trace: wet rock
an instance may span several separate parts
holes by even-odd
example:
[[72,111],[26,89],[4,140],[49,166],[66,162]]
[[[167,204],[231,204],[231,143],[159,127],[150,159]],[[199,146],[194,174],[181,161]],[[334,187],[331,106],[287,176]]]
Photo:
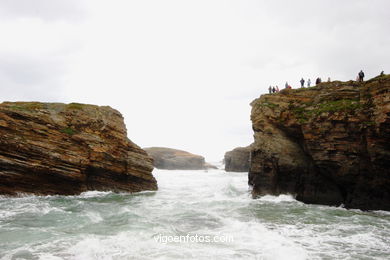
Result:
[[103,107],[73,103],[69,104],[28,102],[4,102],[0,106],[0,194],[15,195],[19,193],[48,194],[77,194],[90,190],[135,192],[145,190],[157,190],[157,183],[151,173],[153,169],[152,160],[147,153],[127,138],[127,132],[121,113],[109,107]]
[[308,203],[335,205],[343,204],[349,208],[390,210],[390,76],[382,76],[362,83],[352,82],[337,82],[323,83],[309,89],[284,90],[275,95],[263,95],[251,103],[252,107],[251,117],[255,141],[253,146],[249,178],[249,184],[253,186],[253,195],[292,193],[298,200]]

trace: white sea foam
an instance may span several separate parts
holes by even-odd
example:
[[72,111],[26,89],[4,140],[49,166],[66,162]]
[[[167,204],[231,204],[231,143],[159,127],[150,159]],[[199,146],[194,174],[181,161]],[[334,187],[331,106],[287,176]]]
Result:
[[89,198],[100,197],[108,195],[109,194],[113,192],[97,191],[87,191],[85,192],[84,192],[79,195],[77,195],[77,197],[84,198]]
[[103,220],[103,219],[99,213],[91,211],[90,211],[86,213],[86,216],[90,219],[92,223],[97,223]]
[[274,196],[270,195],[266,195],[259,198],[258,199],[258,200],[263,201],[276,203],[287,202],[297,202],[297,201],[292,195],[286,194],[281,194],[283,195]]
[[372,212],[381,216],[390,216],[390,211],[387,211],[379,210],[377,211],[372,211]]
[[[15,198],[0,199],[0,257],[11,260],[14,255],[25,255],[31,258],[54,259],[214,259],[358,259],[362,256],[371,259],[386,259],[390,252],[389,246],[390,214],[385,211],[366,212],[341,208],[315,205],[307,205],[297,201],[290,195],[266,196],[253,200],[248,190],[246,173],[226,173],[220,170],[198,171],[174,171],[154,170],[159,186],[159,190],[134,194],[91,191],[77,196],[34,196]],[[171,236],[191,234],[233,237],[234,242],[209,244],[195,243],[157,243],[154,238],[157,233]]]

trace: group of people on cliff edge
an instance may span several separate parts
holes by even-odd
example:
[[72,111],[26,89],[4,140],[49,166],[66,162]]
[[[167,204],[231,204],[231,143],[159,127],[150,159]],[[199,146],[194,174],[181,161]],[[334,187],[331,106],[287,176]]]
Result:
[[[301,88],[304,88],[305,86],[305,82],[304,78],[301,78],[300,82]],[[316,85],[320,84],[322,81],[320,77],[317,77],[317,78],[315,82]],[[311,87],[311,80],[309,77],[307,81],[306,80],[307,84],[307,87]],[[330,82],[331,81],[329,76],[328,78],[328,82]]]
[[269,94],[270,94],[274,93],[279,92],[279,87],[277,86],[269,86],[268,91],[269,89]]
[[[300,82],[301,88],[304,88],[305,86],[305,82],[308,82],[307,83],[307,87],[311,87],[311,81],[309,77],[307,81],[303,78],[298,82]],[[358,74],[356,78],[356,81],[359,82],[363,82],[364,80],[365,75],[362,69]],[[275,93],[279,92],[279,87],[277,86],[269,86],[268,91],[269,89],[269,94]],[[322,83],[322,81],[320,77],[317,77],[316,81],[315,79],[315,84],[317,85],[321,83]],[[292,89],[291,85],[287,84],[289,83],[287,81],[285,84],[285,89]],[[380,76],[382,76],[384,75],[384,71],[381,71]],[[327,82],[331,82],[331,80],[329,76]]]

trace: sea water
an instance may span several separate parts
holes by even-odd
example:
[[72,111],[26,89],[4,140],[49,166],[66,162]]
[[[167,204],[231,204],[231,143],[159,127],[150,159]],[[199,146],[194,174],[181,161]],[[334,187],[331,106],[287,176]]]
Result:
[[0,197],[0,259],[197,259],[390,259],[390,212],[380,211],[367,212],[319,205],[307,205],[297,201],[291,196],[266,196],[253,200],[248,189],[246,173],[227,173],[222,170],[196,171],[176,171],[154,170],[154,174],[158,182],[159,190],[154,192],[144,192],[133,194],[91,191],[77,196],[23,196],[15,198]]

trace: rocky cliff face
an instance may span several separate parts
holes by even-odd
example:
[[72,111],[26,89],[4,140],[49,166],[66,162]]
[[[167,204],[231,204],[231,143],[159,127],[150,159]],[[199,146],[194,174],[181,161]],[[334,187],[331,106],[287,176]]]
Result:
[[197,170],[209,168],[215,168],[205,162],[205,158],[199,155],[192,154],[188,152],[169,148],[159,147],[152,147],[148,148],[143,148],[153,159],[155,167],[160,169],[177,170]]
[[382,76],[363,83],[351,82],[339,82],[323,83],[318,86],[307,89],[284,90],[278,94],[264,95],[252,102],[252,120],[255,140],[252,153],[252,162],[249,175],[249,182],[253,187],[253,195],[289,193],[294,194],[298,200],[308,203],[335,205],[343,204],[350,208],[390,210],[390,76]]
[[0,194],[14,195],[18,193],[51,194],[77,194],[89,190],[103,190],[133,192],[145,190],[157,190],[157,183],[151,173],[153,169],[152,160],[142,149],[128,139],[122,115],[117,111],[109,107],[102,107],[72,103],[72,104],[21,102],[12,103],[6,102],[0,105]]
[[225,153],[224,159],[225,165],[225,171],[230,172],[248,172],[249,170],[250,154],[251,149],[248,145],[248,147],[240,147],[236,148],[231,151]]

